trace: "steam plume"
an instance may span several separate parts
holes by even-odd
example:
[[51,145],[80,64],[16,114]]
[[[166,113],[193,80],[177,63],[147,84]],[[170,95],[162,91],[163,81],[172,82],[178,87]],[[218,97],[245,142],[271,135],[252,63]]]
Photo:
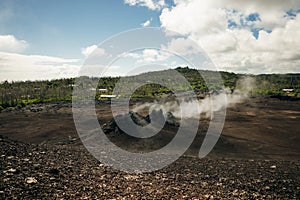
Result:
[[[168,101],[165,99],[151,103],[146,103],[136,106],[133,110],[135,113],[148,107],[150,114],[154,110],[162,110],[165,117],[169,111],[177,118],[182,118],[180,117],[188,118],[192,118],[200,114],[204,114],[208,117],[214,117],[210,115],[213,112],[218,111],[226,107],[234,107],[237,103],[241,103],[249,98],[249,93],[255,86],[255,79],[251,77],[243,77],[237,81],[236,88],[233,92],[229,88],[225,88],[217,93],[213,93],[209,95],[207,95],[204,99],[196,101],[189,101],[184,98],[180,99],[176,101]],[[184,114],[182,110],[180,106],[184,107]],[[198,105],[198,109],[195,109],[195,105]]]

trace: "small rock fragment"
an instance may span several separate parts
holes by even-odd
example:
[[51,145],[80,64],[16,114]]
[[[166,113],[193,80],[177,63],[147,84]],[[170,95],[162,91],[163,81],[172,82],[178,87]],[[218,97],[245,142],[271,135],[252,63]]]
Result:
[[31,184],[37,183],[37,180],[33,177],[27,177],[25,180],[26,183]]
[[11,168],[6,171],[10,173],[14,173],[18,170]]

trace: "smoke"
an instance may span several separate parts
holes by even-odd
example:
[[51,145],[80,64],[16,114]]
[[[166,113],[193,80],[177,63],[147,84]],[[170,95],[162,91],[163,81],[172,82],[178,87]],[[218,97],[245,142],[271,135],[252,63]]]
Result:
[[255,79],[251,77],[247,76],[243,77],[237,81],[235,90],[233,92],[230,88],[225,88],[222,90],[210,93],[203,99],[191,101],[186,99],[190,97],[181,98],[176,100],[171,101],[164,98],[159,101],[157,101],[150,103],[146,103],[135,106],[132,111],[137,112],[144,109],[149,109],[149,114],[154,110],[162,110],[165,117],[170,111],[176,118],[193,118],[201,114],[205,114],[206,118],[213,118],[212,113],[220,110],[226,108],[235,106],[237,103],[241,103],[248,99],[250,91],[255,88]]

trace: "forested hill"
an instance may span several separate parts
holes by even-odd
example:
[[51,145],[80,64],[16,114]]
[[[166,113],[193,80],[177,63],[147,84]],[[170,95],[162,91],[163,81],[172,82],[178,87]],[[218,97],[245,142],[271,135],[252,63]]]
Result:
[[[0,110],[7,107],[21,107],[27,104],[58,101],[70,101],[72,97],[72,91],[74,86],[75,78],[67,78],[69,79],[64,79],[41,81],[31,81],[9,82],[5,81],[0,84],[0,92],[1,96],[0,103]],[[226,72],[200,71],[202,73],[211,80],[217,79],[219,72],[221,75],[225,86],[233,90],[235,89],[237,81],[242,77],[249,76],[254,78],[256,87],[251,92],[252,94],[265,95],[272,95],[293,96],[300,97],[300,74],[273,74],[251,75],[238,74]],[[187,79],[194,90],[203,93],[208,92],[207,86],[197,71],[194,69],[179,67],[175,69]],[[170,92],[168,88],[155,84],[147,84],[137,90],[132,97],[137,97],[141,98],[158,96]],[[166,81],[173,81],[168,79],[171,70],[164,70],[166,71],[150,72],[135,76],[127,77],[123,80],[130,82],[134,82],[145,81],[144,77],[156,77],[159,79],[163,79]],[[98,99],[101,93],[98,89],[107,89],[106,95],[112,93],[115,84],[119,81],[120,77],[104,77],[99,80],[96,94],[96,98]],[[93,81],[98,81],[98,78],[92,78],[84,77],[88,80]],[[178,89],[183,91],[188,88],[178,85]],[[290,92],[286,92],[282,89],[294,89]],[[216,90],[219,89],[216,85]]]

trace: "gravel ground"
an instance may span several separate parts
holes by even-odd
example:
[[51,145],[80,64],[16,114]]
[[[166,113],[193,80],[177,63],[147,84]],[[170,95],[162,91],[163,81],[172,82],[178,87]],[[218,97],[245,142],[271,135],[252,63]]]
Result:
[[183,157],[171,165],[159,171],[141,174],[129,174],[115,170],[99,162],[88,153],[78,140],[57,144],[44,143],[40,144],[28,144],[16,141],[0,136],[1,151],[0,166],[1,170],[0,199],[300,199],[300,161],[253,160],[239,159],[232,160],[207,158],[203,159],[192,157]]

